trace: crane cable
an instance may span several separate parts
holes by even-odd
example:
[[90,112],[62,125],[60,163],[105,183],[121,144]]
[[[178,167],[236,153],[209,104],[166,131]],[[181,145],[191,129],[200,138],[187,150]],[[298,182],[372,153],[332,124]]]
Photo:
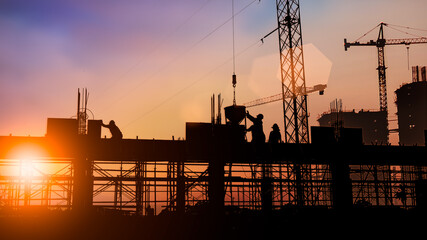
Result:
[[[131,125],[137,121],[143,118],[159,108],[163,105],[170,101],[175,97],[181,94],[199,82],[205,79],[213,73],[230,62],[231,60],[232,62],[232,58],[230,58],[225,61],[214,68],[206,74],[194,81],[167,98],[155,106],[150,109],[146,111],[138,117],[124,125],[124,129],[125,128]],[[235,55],[237,57],[248,51],[250,49],[258,44],[262,40],[257,40]]]
[[[404,34],[419,38],[425,38],[427,37],[411,33],[398,29],[399,28],[409,29],[411,30],[427,32],[427,30],[423,29],[407,27],[408,26],[403,26],[399,25],[384,23],[384,26]],[[410,49],[409,45],[406,47],[407,51],[407,62],[408,70],[410,70]],[[356,42],[357,42],[371,32],[381,25],[381,23],[370,30],[355,41]]]
[[237,78],[235,72],[235,26],[234,7],[234,0],[232,0],[232,46],[233,68],[232,82],[233,90],[233,105],[236,105],[235,88],[236,90]]
[[410,55],[409,50],[409,44],[407,47],[407,66],[409,71],[410,69],[410,60],[409,53]]
[[354,41],[357,42],[364,37],[370,33],[382,24],[379,24],[377,25],[366,33],[364,34],[356,40]]
[[[418,31],[422,31],[427,32],[427,30],[418,28],[413,28],[405,26],[398,25],[386,23],[383,23],[384,25],[385,26],[396,31],[409,35],[416,37],[422,38],[426,38],[423,36],[419,36],[421,35],[413,34],[396,28],[403,28]],[[364,34],[356,40],[354,41],[357,42],[370,33],[382,24],[380,23],[366,33]]]
[[233,43],[232,48],[233,46],[232,52],[233,50],[233,74],[235,74],[235,24],[234,7],[234,0],[232,0],[232,39]]
[[389,26],[385,25],[386,26],[389,28],[402,33],[415,37],[420,38],[425,38],[424,36],[418,35],[403,31],[394,27]]
[[387,24],[395,27],[397,27],[413,30],[418,31],[422,31],[427,32],[427,30],[418,28],[415,28],[404,26],[392,24]]
[[[390,24],[386,24],[387,27],[394,30],[411,36],[419,38],[427,38],[424,36],[422,36],[410,33],[396,28],[397,27],[413,30],[419,31],[423,31],[427,32],[427,30],[420,29],[416,28],[407,27],[398,25]],[[407,49],[407,65],[409,71],[410,69],[410,44],[407,44],[406,51]]]
[[[142,82],[128,91],[124,94],[120,96],[117,100],[110,104],[104,109],[103,108],[103,112],[112,106],[117,103],[125,97],[129,95],[129,93],[135,90],[144,84],[152,79],[158,74],[164,72],[163,70],[167,67],[181,58],[186,54],[187,54],[193,49],[220,29],[233,19],[231,17],[225,21],[210,32],[196,42],[186,50],[173,59],[171,60],[159,69],[154,73],[149,76],[147,80]],[[254,3],[258,1],[259,3],[259,0],[254,0],[248,4],[237,12],[237,13],[233,15],[233,17],[239,15]]]

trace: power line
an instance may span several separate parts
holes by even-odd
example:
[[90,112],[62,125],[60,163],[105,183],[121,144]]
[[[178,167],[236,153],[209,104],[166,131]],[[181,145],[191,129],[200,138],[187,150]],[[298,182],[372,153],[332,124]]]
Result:
[[[199,82],[205,79],[210,75],[231,61],[233,61],[231,57],[224,62],[217,66],[209,72],[203,76],[196,80],[192,82],[188,85],[181,89],[177,92],[167,98],[160,103],[155,106],[127,124],[123,127],[125,128],[131,125],[137,121],[143,118],[159,108],[174,98],[186,91]],[[257,41],[248,46],[237,54],[237,57],[241,55],[259,43],[262,40],[257,40]]]
[[[103,93],[104,93],[109,89],[114,86],[114,84],[118,82],[122,79],[136,67],[142,63],[144,59],[146,59],[153,54],[159,50],[165,43],[165,41],[161,41],[163,42],[158,42],[158,44],[154,46],[150,52],[142,57],[135,63],[132,65],[124,72],[118,77],[116,81],[111,84],[108,87],[104,88]],[[207,0],[206,2],[195,11],[178,26],[165,37],[162,39],[168,39],[172,37],[175,34],[192,19],[204,8],[213,0]],[[123,98],[123,94],[119,99]]]
[[151,80],[156,75],[162,72],[164,72],[163,70],[187,54],[197,46],[207,39],[216,32],[232,20],[232,18],[239,15],[254,3],[260,0],[254,0],[248,4],[231,17],[218,26],[203,37],[193,44],[186,50],[180,54],[160,68],[154,73],[145,81],[143,81],[139,84],[119,97],[114,103],[107,106],[103,111],[107,110],[109,108],[124,98],[124,97],[129,95],[129,93],[134,91],[145,83]]

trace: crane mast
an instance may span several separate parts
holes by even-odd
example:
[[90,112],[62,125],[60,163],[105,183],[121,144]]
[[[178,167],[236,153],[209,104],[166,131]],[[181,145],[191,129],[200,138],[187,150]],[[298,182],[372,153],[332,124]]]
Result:
[[308,123],[307,102],[307,98],[304,67],[303,50],[299,0],[276,0],[278,27],[281,73],[283,107],[284,117],[284,132],[285,130],[284,141],[287,143],[309,143]]
[[378,58],[378,66],[377,71],[378,69],[379,89],[380,107],[380,111],[383,111],[388,112],[387,100],[386,81],[386,73],[385,58],[384,51],[385,43],[383,27],[383,23],[381,23],[380,29],[377,42]]
[[[280,57],[282,94],[284,119],[284,139],[285,143],[309,143],[307,103],[307,93],[305,79],[303,51],[299,0],[276,0],[277,11],[278,29]],[[303,180],[311,178],[309,167],[303,164],[297,163],[292,166],[295,180],[293,188],[295,189],[293,202],[299,206],[304,206],[312,195]]]

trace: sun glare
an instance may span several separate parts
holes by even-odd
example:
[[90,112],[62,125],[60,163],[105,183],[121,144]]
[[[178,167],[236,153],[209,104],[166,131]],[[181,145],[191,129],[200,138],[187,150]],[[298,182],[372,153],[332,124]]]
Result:
[[40,146],[36,144],[28,143],[24,143],[16,146],[12,148],[9,152],[8,157],[12,159],[39,159],[47,156],[47,151]]
[[33,167],[32,160],[30,159],[22,159],[20,165],[20,175],[23,176],[27,178],[32,177],[34,175],[34,171],[35,169]]
[[17,176],[30,177],[39,176],[43,172],[48,171],[48,164],[43,164],[42,161],[48,157],[47,151],[40,146],[36,144],[31,144],[27,143],[25,144],[21,144],[14,147],[9,151],[8,158],[17,162],[7,169],[4,169],[4,172],[8,172],[6,173]]

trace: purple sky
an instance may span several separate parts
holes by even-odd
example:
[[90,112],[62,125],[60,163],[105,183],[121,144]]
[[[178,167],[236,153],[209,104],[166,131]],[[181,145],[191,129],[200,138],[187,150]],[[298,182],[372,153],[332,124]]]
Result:
[[[115,120],[127,138],[176,138],[185,136],[185,122],[205,122],[210,120],[210,95],[221,93],[224,99],[224,106],[232,104],[232,45],[231,0],[143,0],[139,1],[117,0],[82,1],[48,0],[0,0],[0,117],[0,135],[24,135],[41,136],[45,134],[47,117],[70,117],[75,116],[77,89],[86,87],[89,92],[89,107],[96,119]],[[306,61],[307,82],[313,83],[320,82],[329,84],[324,96],[313,95],[309,97],[310,124],[315,125],[319,114],[328,110],[329,102],[337,98],[342,98],[345,109],[378,109],[378,87],[376,67],[376,49],[371,47],[352,48],[346,53],[343,48],[343,39],[355,40],[382,21],[388,23],[427,30],[427,2],[416,0],[401,1],[395,0],[358,1],[342,0],[301,0],[301,9],[304,44],[307,44]],[[258,40],[277,26],[275,0],[235,0],[235,12],[242,10],[235,18],[236,49],[237,102],[241,103],[281,92],[278,76],[279,60],[277,34],[272,34],[262,45]],[[394,91],[403,83],[410,81],[405,46],[386,47],[386,57],[390,116],[395,116]],[[265,106],[251,109],[253,113],[263,112],[265,116],[265,132],[276,121],[283,130],[281,103],[274,103]],[[410,65],[427,65],[427,45],[412,45],[410,49]],[[405,38],[414,36],[386,28],[386,38]],[[427,36],[427,31],[403,30],[418,36]],[[377,37],[375,31],[361,40],[366,41]]]

